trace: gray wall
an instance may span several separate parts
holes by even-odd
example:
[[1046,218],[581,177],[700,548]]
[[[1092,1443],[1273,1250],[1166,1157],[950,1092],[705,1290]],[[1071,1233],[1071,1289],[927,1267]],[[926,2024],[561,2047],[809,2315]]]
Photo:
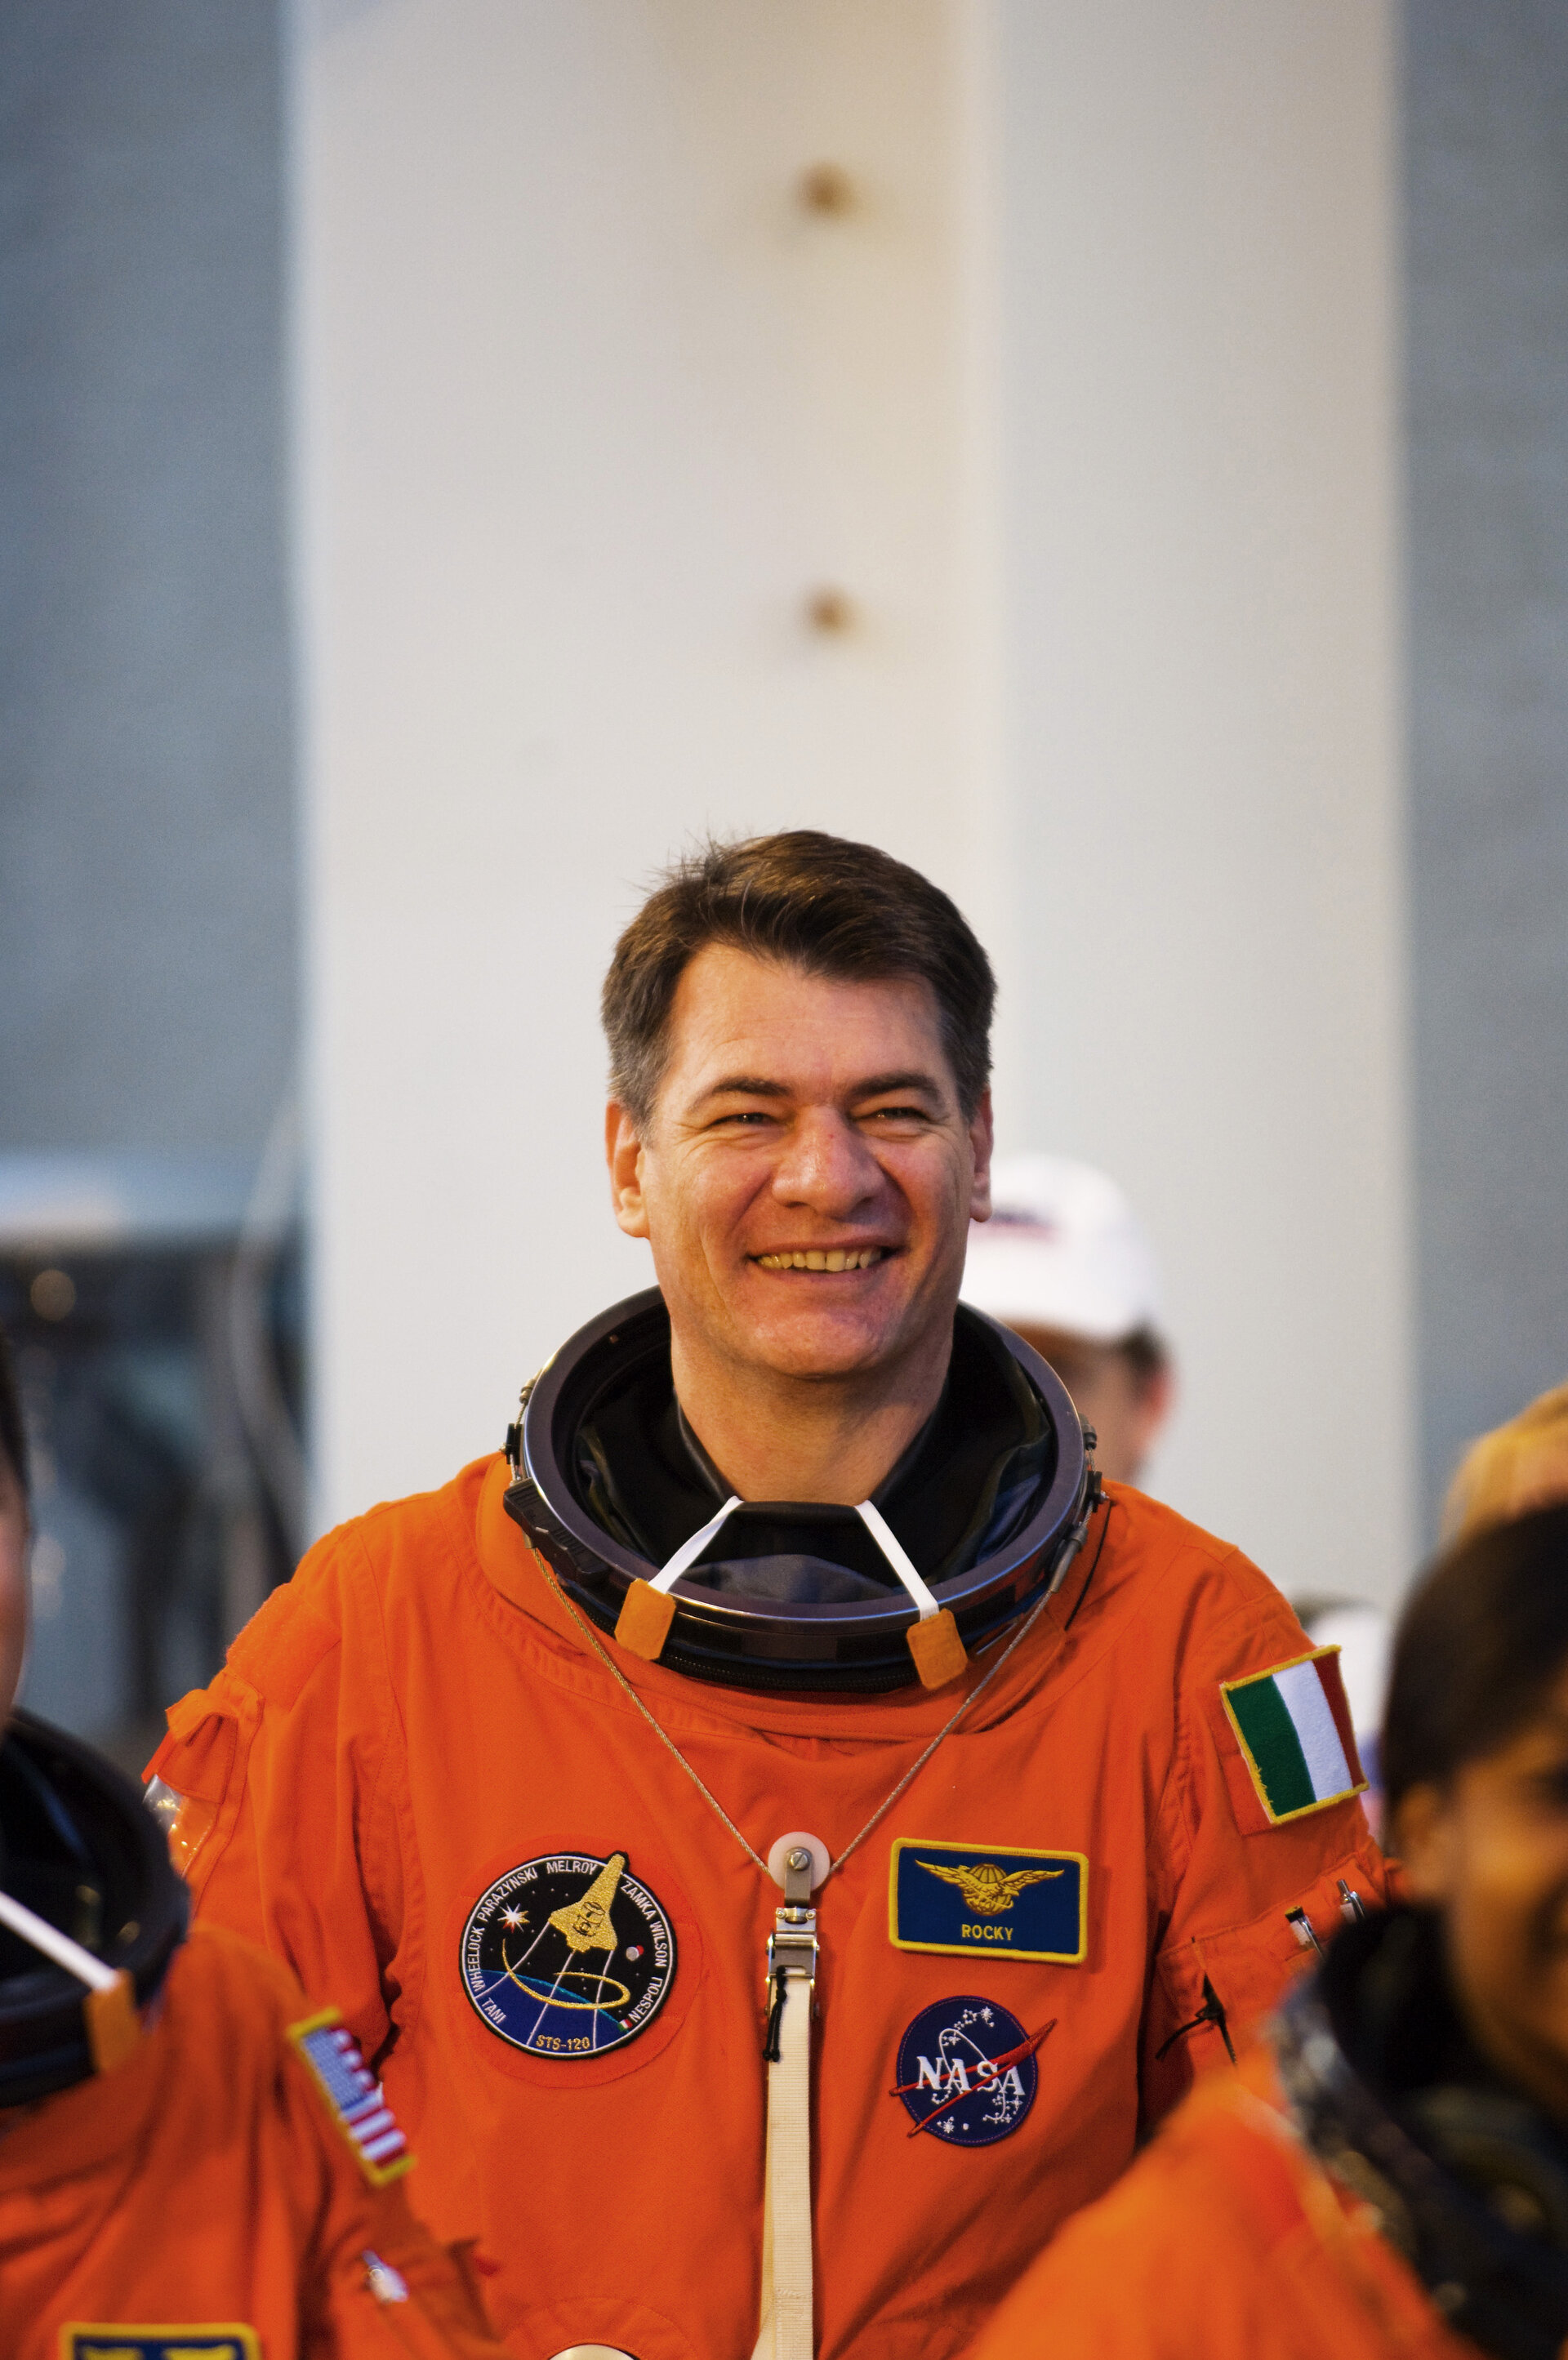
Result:
[[1434,1506],[1461,1443],[1568,1372],[1568,5],[1546,0],[1409,0],[1406,21],[1409,705],[1420,1395],[1429,1509]]
[[296,1001],[295,857],[284,544],[280,23],[271,0],[10,0],[0,13],[0,1150],[39,1147],[247,1154],[258,1148],[291,1065]]

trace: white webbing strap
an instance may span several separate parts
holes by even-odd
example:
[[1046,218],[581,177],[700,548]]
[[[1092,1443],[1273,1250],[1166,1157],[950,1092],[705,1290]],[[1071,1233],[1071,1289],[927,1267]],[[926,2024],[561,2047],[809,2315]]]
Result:
[[787,1974],[783,1978],[776,2060],[769,2063],[768,2077],[761,2323],[752,2360],[813,2360],[813,2271],[811,2196],[810,2055],[813,1982],[801,1974]]
[[922,1621],[934,1617],[939,1611],[938,1601],[882,1513],[869,1499],[858,1504],[857,1512],[916,1607]]
[[[867,1499],[855,1509],[925,1621],[939,1612],[937,1601],[881,1512]],[[707,1522],[687,1538],[648,1583],[651,1590],[664,1593],[696,1561],[741,1502],[740,1494],[732,1494]]]
[[740,1502],[740,1495],[733,1494],[723,1504],[710,1520],[686,1539],[649,1583],[649,1588],[658,1592],[667,1591],[677,1579],[693,1564]]
[[0,1892],[0,1923],[94,1991],[112,1991],[121,1981],[120,1973],[5,1893]]

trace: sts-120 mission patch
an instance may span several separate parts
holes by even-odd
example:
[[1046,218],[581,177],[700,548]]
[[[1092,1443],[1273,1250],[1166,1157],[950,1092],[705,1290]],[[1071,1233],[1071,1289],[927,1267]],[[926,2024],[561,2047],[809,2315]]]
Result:
[[670,1921],[656,1897],[629,1872],[627,1854],[616,1851],[608,1859],[568,1852],[543,1856],[519,1864],[489,1886],[467,1918],[461,1942],[461,1972],[467,1996],[483,2023],[501,2040],[531,2055],[567,2061],[602,2056],[633,2040],[652,2024],[670,1993],[676,1970],[676,1946]]

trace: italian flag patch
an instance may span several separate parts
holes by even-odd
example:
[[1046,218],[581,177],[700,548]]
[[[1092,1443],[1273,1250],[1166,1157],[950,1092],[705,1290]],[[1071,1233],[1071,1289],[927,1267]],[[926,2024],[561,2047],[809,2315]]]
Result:
[[1237,1744],[1252,1787],[1233,1777],[1230,1782],[1244,1829],[1279,1825],[1354,1796],[1366,1786],[1356,1751],[1335,1647],[1326,1647],[1268,1670],[1219,1685],[1232,1752]]

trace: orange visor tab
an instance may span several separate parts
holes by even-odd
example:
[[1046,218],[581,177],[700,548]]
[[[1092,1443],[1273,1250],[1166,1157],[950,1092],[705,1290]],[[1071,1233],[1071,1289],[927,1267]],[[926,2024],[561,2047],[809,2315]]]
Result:
[[626,1650],[651,1663],[658,1660],[674,1617],[677,1602],[670,1593],[657,1590],[646,1580],[639,1578],[630,1585],[615,1627],[615,1639]]
[[943,1608],[931,1617],[915,1622],[906,1633],[907,1644],[922,1686],[928,1689],[941,1688],[960,1676],[967,1667],[967,1652],[950,1609]]
[[935,1596],[878,1508],[869,1500],[859,1504],[857,1512],[916,1608],[919,1619],[906,1633],[906,1642],[921,1684],[929,1690],[945,1687],[967,1667],[967,1654],[950,1609],[939,1607]]
[[697,1558],[740,1502],[740,1495],[732,1493],[714,1515],[679,1547],[651,1581],[640,1579],[630,1583],[614,1631],[619,1643],[645,1660],[657,1661],[676,1612],[676,1601],[669,1594],[674,1583]]
[[140,2042],[141,2029],[131,1977],[122,1969],[109,1986],[90,1990],[82,2004],[95,2073],[109,2074],[129,2060]]

